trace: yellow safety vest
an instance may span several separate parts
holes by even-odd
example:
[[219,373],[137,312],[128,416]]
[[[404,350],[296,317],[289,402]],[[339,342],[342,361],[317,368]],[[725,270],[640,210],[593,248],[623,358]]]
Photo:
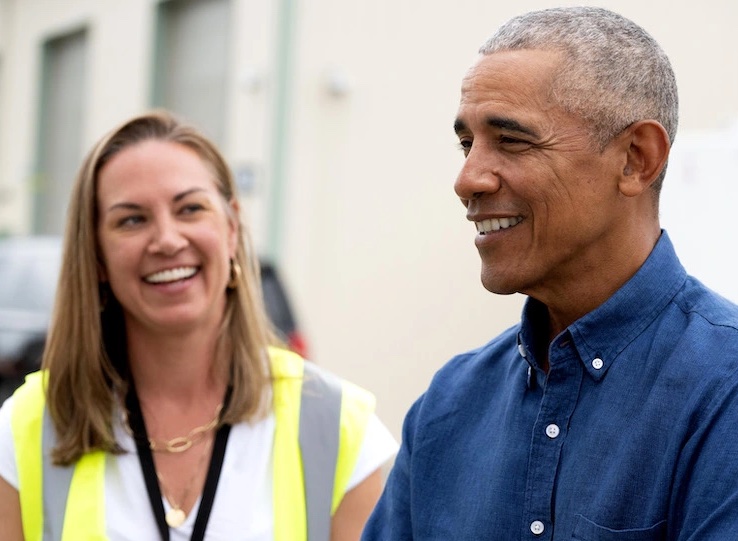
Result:
[[[275,423],[273,455],[273,507],[275,541],[327,541],[330,536],[330,518],[341,502],[361,449],[367,423],[375,408],[375,399],[370,393],[321,369],[289,351],[270,347]],[[44,373],[38,372],[29,376],[14,396],[11,425],[15,449],[24,537],[26,541],[107,541],[104,485],[106,452],[97,451],[86,454],[73,467],[52,466],[49,456],[55,437],[50,418],[45,408]]]

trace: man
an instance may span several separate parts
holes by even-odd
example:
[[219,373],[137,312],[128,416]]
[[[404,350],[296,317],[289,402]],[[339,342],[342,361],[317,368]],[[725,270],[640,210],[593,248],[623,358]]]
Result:
[[437,373],[426,393],[413,405],[405,420],[402,446],[382,497],[363,535],[364,541],[411,540],[738,540],[738,308],[687,276],[658,220],[659,193],[677,124],[677,96],[674,75],[664,52],[641,27],[607,10],[587,7],[546,10],[515,17],[482,46],[480,55],[463,80],[455,128],[466,158],[454,187],[476,229],[484,288],[499,295],[519,292],[528,296],[520,323],[479,349],[455,357]]

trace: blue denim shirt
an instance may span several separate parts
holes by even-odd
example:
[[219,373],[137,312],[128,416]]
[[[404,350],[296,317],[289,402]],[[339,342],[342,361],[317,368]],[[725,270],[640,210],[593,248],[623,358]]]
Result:
[[383,494],[365,530],[362,540],[524,540],[635,541],[668,540],[738,540],[738,308],[687,275],[679,262],[665,231],[642,268],[604,304],[571,325],[548,346],[550,369],[546,376],[536,363],[546,345],[546,309],[540,303],[528,298],[521,322],[481,348],[455,357],[436,374],[428,390],[410,409],[404,423],[402,445]]

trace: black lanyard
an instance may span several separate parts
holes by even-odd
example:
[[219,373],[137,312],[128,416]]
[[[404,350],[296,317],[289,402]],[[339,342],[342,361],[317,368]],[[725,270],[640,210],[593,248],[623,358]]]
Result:
[[[132,383],[126,398],[126,404],[129,414],[128,419],[136,445],[150,503],[155,517],[162,541],[170,541],[170,530],[166,522],[162,498],[149,441],[135,388]],[[192,541],[203,541],[222,467],[227,442],[231,426],[223,424],[217,431],[199,507],[191,538]],[[224,407],[228,405],[231,389],[229,386],[224,402]]]

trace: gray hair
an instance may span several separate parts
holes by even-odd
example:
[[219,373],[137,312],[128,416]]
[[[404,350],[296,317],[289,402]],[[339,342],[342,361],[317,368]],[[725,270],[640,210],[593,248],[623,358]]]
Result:
[[[532,12],[515,17],[503,25],[482,45],[479,52],[485,55],[507,50],[534,49],[560,51],[566,56],[551,89],[551,99],[565,110],[581,117],[591,125],[594,138],[602,148],[629,125],[639,120],[652,119],[661,123],[673,144],[678,124],[678,99],[675,76],[667,56],[658,44],[644,29],[622,16],[603,8],[591,7],[551,8]],[[661,189],[666,166],[652,186],[657,192]]]

